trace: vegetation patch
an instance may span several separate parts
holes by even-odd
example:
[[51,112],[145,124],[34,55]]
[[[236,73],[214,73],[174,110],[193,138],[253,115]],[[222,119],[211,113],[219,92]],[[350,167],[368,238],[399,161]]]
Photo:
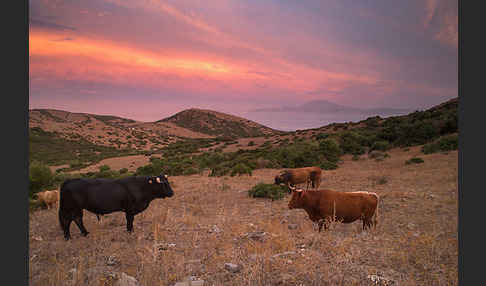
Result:
[[258,197],[263,198],[269,198],[273,200],[279,200],[285,197],[285,196],[288,192],[286,188],[286,187],[278,185],[272,184],[267,184],[260,182],[248,191],[248,195],[254,198]]
[[418,157],[414,157],[410,159],[405,162],[405,164],[409,165],[410,164],[417,164],[424,163],[424,160],[422,158]]
[[458,137],[457,133],[452,135],[444,136],[437,140],[431,143],[429,143],[423,146],[421,150],[424,154],[429,154],[439,152],[444,152],[448,151],[457,150],[458,148]]

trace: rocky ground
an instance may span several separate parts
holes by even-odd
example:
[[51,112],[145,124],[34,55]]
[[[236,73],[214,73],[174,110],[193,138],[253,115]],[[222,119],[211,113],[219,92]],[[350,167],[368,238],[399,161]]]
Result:
[[[207,173],[189,176],[169,177],[176,196],[162,200],[155,200],[145,212],[135,217],[133,234],[127,234],[124,213],[115,213],[105,216],[100,223],[93,214],[85,212],[84,221],[90,235],[82,237],[75,225],[71,225],[72,241],[64,241],[55,209],[35,211],[29,214],[29,285],[176,285],[274,285],[457,285],[457,261],[458,249],[457,226],[457,199],[458,151],[425,155],[421,154],[419,146],[408,150],[398,149],[389,152],[390,156],[379,162],[364,155],[356,161],[345,155],[338,169],[324,172],[321,188],[329,188],[341,191],[373,191],[381,196],[378,229],[362,232],[360,222],[333,225],[330,231],[318,233],[303,210],[288,210],[288,197],[278,201],[249,198],[246,191],[259,182],[272,183],[274,176],[281,170],[269,169],[256,170],[251,177],[208,177]],[[404,164],[407,160],[415,156],[423,158],[425,162],[421,164]]]

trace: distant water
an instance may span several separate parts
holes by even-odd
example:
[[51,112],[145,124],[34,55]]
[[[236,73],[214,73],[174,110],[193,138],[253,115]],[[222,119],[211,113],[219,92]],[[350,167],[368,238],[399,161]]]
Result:
[[384,118],[385,117],[408,114],[408,112],[397,113],[393,114],[386,114],[356,113],[358,112],[344,113],[340,112],[336,113],[315,113],[307,112],[309,113],[297,112],[246,112],[243,116],[248,119],[264,125],[271,128],[283,131],[292,131],[306,129],[316,128],[328,125],[332,123],[357,122],[365,119],[369,117],[379,115]]

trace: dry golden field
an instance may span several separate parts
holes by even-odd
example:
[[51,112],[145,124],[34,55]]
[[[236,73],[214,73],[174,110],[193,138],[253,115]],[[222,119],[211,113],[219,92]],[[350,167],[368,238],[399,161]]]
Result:
[[[209,177],[205,174],[198,175],[169,177],[176,196],[162,200],[154,200],[146,211],[135,217],[133,234],[127,234],[124,213],[110,213],[99,223],[93,214],[85,211],[84,222],[90,234],[83,238],[73,222],[71,226],[72,240],[65,242],[59,226],[56,209],[35,211],[29,214],[29,285],[116,285],[118,279],[111,273],[124,273],[135,278],[142,285],[173,285],[189,276],[204,280],[204,285],[458,285],[458,242],[457,229],[458,151],[425,155],[420,152],[420,147],[414,147],[406,151],[397,148],[389,152],[390,157],[380,162],[363,155],[357,162],[345,155],[338,169],[324,172],[321,187],[344,191],[373,191],[381,196],[377,230],[362,231],[360,221],[349,224],[334,224],[329,231],[318,233],[303,210],[288,210],[289,195],[280,201],[249,198],[247,191],[258,182],[273,183],[273,178],[281,170],[263,169],[254,171],[252,177]],[[405,161],[415,156],[423,158],[425,163],[405,165]],[[233,263],[241,266],[235,273],[225,269],[225,263]]]

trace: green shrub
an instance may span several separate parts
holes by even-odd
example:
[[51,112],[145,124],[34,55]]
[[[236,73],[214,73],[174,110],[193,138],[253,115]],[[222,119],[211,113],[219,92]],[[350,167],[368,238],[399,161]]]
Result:
[[360,134],[356,132],[352,131],[348,131],[344,133],[343,133],[340,138],[340,146],[343,152],[355,155],[360,155],[365,153],[365,149],[363,145],[366,145],[366,138]]
[[327,139],[329,136],[329,134],[325,133],[320,133],[315,136],[316,140],[320,141],[321,140]]
[[444,151],[458,150],[458,135],[448,135],[450,136],[446,136],[442,137],[436,141],[425,145],[422,148],[422,152],[425,154],[429,154]]
[[255,142],[253,141],[249,141],[248,146],[254,146],[255,144]]
[[338,167],[337,163],[329,161],[324,161],[319,164],[319,166],[320,168],[326,170],[330,170],[337,169]]
[[123,168],[119,170],[119,172],[120,174],[124,174],[128,172],[128,169],[127,168]]
[[252,169],[246,165],[242,163],[239,163],[233,167],[231,172],[231,176],[233,176],[238,175],[238,176],[242,175],[247,174],[251,176],[252,174]]
[[107,165],[101,165],[103,166],[99,166],[99,172],[106,172],[110,170],[111,168]]
[[422,158],[418,157],[414,157],[410,159],[405,162],[405,164],[407,164],[408,165],[413,163],[414,164],[424,163],[424,160]]
[[377,141],[373,143],[370,149],[370,151],[376,150],[383,151],[388,151],[391,147],[391,146],[388,141],[382,140],[384,141]]
[[49,167],[43,163],[36,161],[30,162],[29,171],[29,194],[31,198],[33,194],[43,190],[44,189],[52,187],[54,179],[53,175]]
[[330,162],[337,163],[342,153],[342,151],[340,147],[337,143],[337,142],[331,139],[325,139],[319,142],[319,152],[323,155],[326,160]]
[[247,192],[250,197],[256,198],[254,197],[270,198],[273,200],[278,200],[284,198],[285,194],[288,192],[286,188],[282,186],[273,184],[267,184],[260,182]]

